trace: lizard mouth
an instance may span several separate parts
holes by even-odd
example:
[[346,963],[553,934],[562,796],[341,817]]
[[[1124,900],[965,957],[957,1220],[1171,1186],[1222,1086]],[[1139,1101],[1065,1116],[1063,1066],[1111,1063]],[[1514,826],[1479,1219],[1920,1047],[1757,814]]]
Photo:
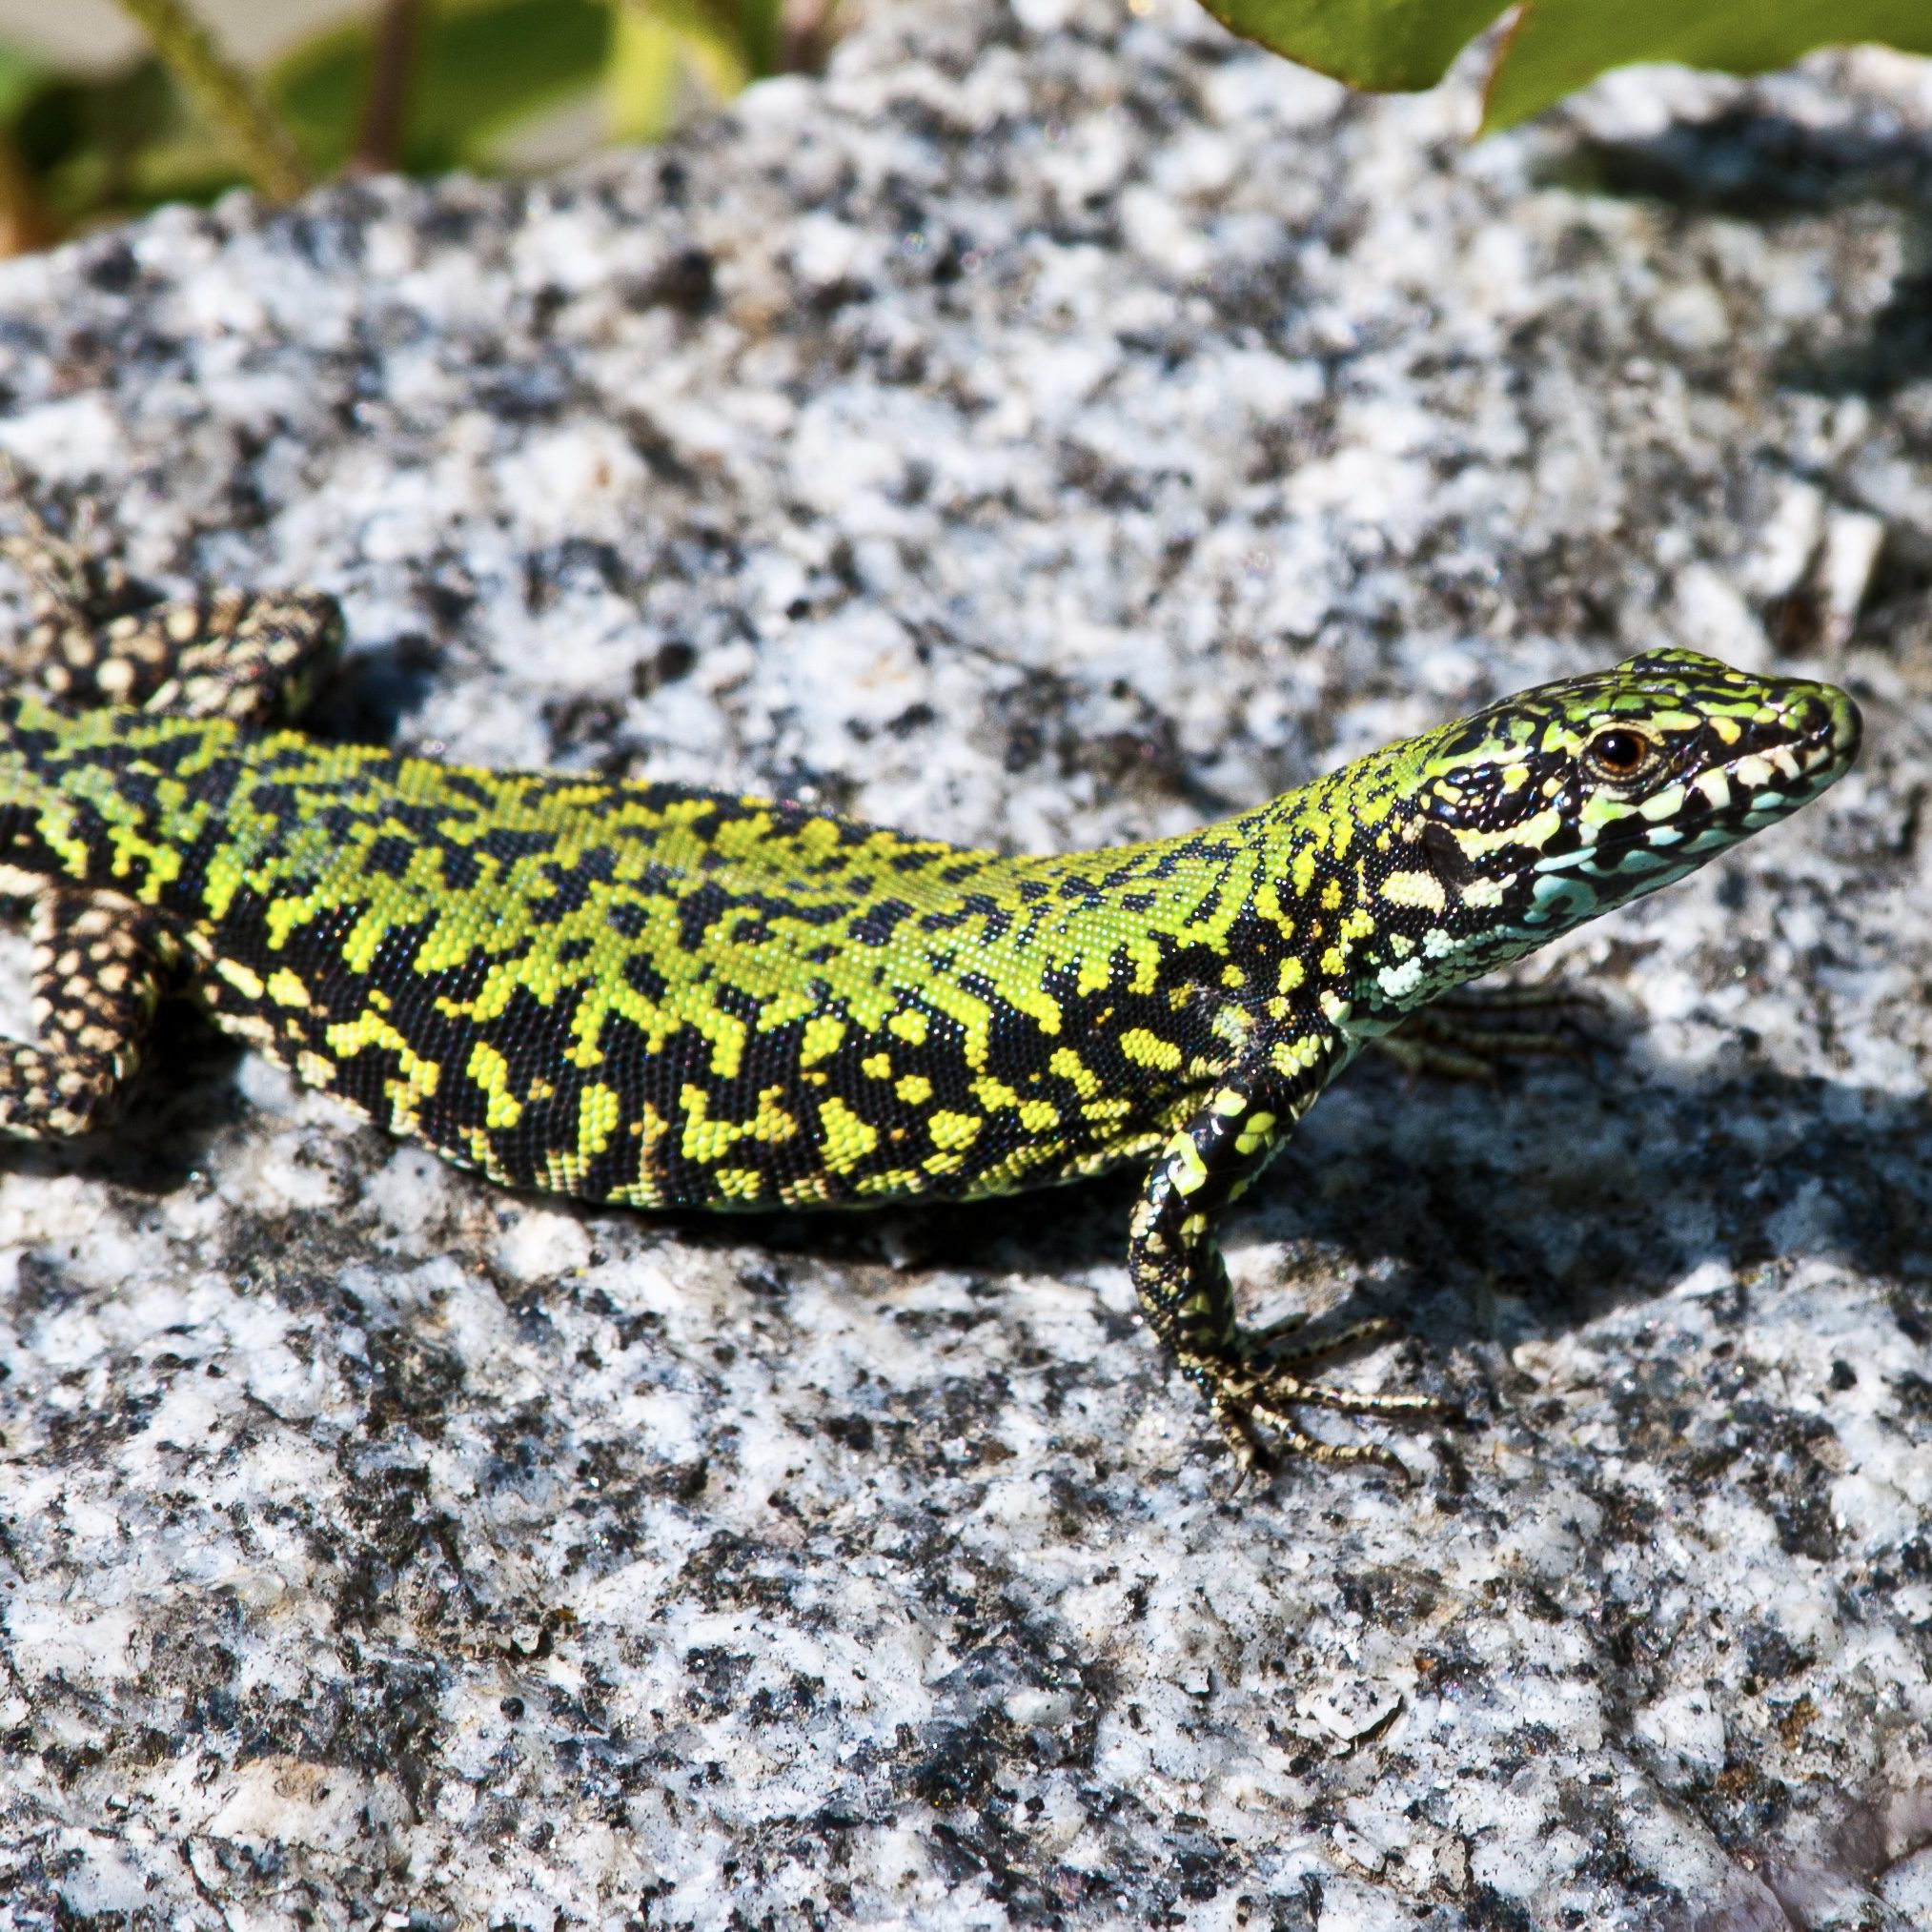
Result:
[[1705,772],[1688,783],[1685,796],[1703,799],[1711,818],[1736,834],[1754,831],[1778,821],[1815,798],[1845,772],[1858,755],[1862,734],[1862,717],[1851,697],[1833,686],[1798,681],[1780,681],[1771,685],[1766,717],[1753,722],[1735,744],[1718,743],[1715,727],[1707,725],[1693,763],[1705,763]]

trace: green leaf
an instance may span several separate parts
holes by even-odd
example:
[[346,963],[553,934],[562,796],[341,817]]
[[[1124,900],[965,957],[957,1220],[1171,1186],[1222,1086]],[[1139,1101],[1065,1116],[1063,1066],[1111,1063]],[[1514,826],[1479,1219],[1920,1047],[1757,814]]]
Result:
[[[757,64],[759,36],[767,31],[755,16],[767,0],[629,0],[630,9],[664,24],[681,35],[685,51],[714,93],[724,99],[770,70]],[[775,42],[778,9],[771,7],[768,28]]]
[[1508,0],[1203,0],[1210,11],[1235,32],[1352,86],[1378,91],[1413,91],[1434,86],[1466,43],[1498,16]]
[[[425,11],[418,35],[399,165],[411,173],[432,173],[458,167],[487,165],[491,145],[503,134],[600,82],[612,37],[610,9],[600,0],[444,0]],[[277,62],[268,76],[269,92],[318,172],[332,172],[353,153],[369,80],[374,37],[368,21],[356,21],[306,41]]]
[[[1820,46],[1876,40],[1908,51],[1932,53],[1932,0],[1526,0],[1493,70],[1487,89],[1483,132],[1520,123],[1613,67],[1642,61],[1668,61],[1746,74],[1774,70]],[[1464,46],[1503,13],[1508,0],[1203,0],[1210,11],[1233,31],[1360,89],[1418,90],[1436,84]]]
[[188,182],[203,196],[237,184],[242,177],[232,152],[191,115],[174,82],[158,61],[150,54],[105,75],[53,75],[21,105],[10,130],[22,160],[37,179],[47,202],[65,223],[80,223],[146,207]]
[[360,20],[325,31],[300,43],[271,67],[265,76],[266,91],[317,173],[334,173],[354,153],[369,86],[374,40],[369,23]]
[[1820,46],[1877,40],[1907,51],[1932,53],[1932,0],[1528,0],[1493,71],[1486,93],[1483,132],[1514,126],[1545,109],[1608,69],[1636,62],[1667,61],[1743,74],[1767,72]]
[[[489,146],[505,132],[600,81],[611,36],[610,12],[601,0],[496,0],[496,4],[441,9],[434,16],[419,56],[419,84],[411,105],[410,140],[404,164],[413,171],[485,163]],[[439,152],[454,157],[446,164],[427,157]]]

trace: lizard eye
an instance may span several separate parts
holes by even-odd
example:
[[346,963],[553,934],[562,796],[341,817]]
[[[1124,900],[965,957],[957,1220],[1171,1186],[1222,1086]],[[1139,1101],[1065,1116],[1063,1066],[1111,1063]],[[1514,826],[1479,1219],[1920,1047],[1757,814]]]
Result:
[[1651,756],[1653,747],[1643,735],[1627,727],[1614,726],[1597,732],[1590,741],[1586,749],[1587,760],[1601,775],[1614,780],[1627,780],[1638,774]]

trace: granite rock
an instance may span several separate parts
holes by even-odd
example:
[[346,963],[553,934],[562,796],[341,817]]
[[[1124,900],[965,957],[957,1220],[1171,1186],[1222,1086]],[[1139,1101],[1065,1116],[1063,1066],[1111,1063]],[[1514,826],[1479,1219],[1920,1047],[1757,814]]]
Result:
[[[1042,849],[1178,829],[1504,691],[1670,641],[1849,682],[1868,718],[1861,769],[1789,825],[1536,964],[1604,997],[1592,1051],[1475,1089],[1364,1065],[1326,1100],[1229,1232],[1232,1271],[1254,1312],[1399,1313],[1412,1337],[1346,1373],[1455,1393],[1468,1420],[1399,1435],[1413,1485],[1297,1466],[1237,1495],[1198,1403],[1139,1332],[1122,1262],[1128,1182],[971,1211],[744,1222],[611,1213],[492,1191],[174,1016],[117,1132],[0,1153],[0,1912],[8,1926],[964,1926],[1901,1928],[1932,1923],[1932,77],[1870,50],[1752,84],[1652,72],[1613,77],[1533,129],[1473,148],[1474,91],[1364,100],[1233,42],[1186,6],[965,0],[884,11],[821,82],[777,81],[675,142],[539,183],[364,181],[275,214],[244,199],[158,216],[0,272],[0,442],[44,493],[87,495],[143,576],[321,584],[344,600],[355,647],[316,717],[331,735],[774,790],[959,839]],[[0,1025],[25,1027],[24,944],[0,946]]]

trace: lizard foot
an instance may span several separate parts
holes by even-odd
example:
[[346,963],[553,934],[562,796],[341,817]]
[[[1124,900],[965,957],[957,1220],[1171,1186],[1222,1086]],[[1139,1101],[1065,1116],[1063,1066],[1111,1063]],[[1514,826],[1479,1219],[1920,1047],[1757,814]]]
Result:
[[1251,1333],[1242,1355],[1235,1359],[1204,1359],[1188,1365],[1208,1387],[1210,1410],[1238,1467],[1237,1491],[1251,1471],[1267,1468],[1271,1459],[1256,1423],[1266,1423],[1274,1447],[1332,1466],[1365,1464],[1386,1468],[1408,1482],[1412,1474],[1392,1450],[1376,1444],[1332,1444],[1311,1435],[1299,1426],[1294,1411],[1307,1405],[1356,1415],[1448,1415],[1455,1413],[1453,1403],[1419,1393],[1381,1393],[1350,1390],[1308,1379],[1296,1372],[1396,1332],[1396,1324],[1384,1316],[1365,1320],[1330,1334],[1284,1347],[1278,1338],[1301,1326],[1303,1317],[1292,1316]]
[[[1505,1064],[1523,1057],[1577,1057],[1603,1042],[1583,1025],[1584,1016],[1601,1014],[1604,1003],[1594,995],[1556,983],[1474,989],[1450,994],[1412,1015],[1397,1032],[1374,1042],[1383,1053],[1413,1075],[1492,1081]],[[1515,1016],[1527,1016],[1528,1024],[1506,1024]]]

